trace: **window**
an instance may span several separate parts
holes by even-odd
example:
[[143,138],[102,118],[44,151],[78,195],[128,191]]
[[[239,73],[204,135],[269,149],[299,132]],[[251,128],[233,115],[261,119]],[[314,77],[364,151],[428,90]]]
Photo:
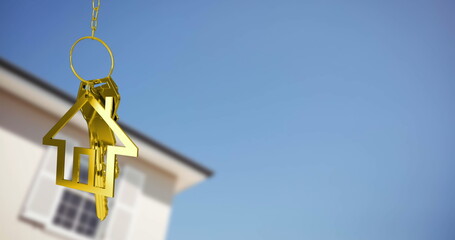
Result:
[[64,190],[58,207],[53,219],[53,223],[66,229],[90,237],[94,237],[97,229],[100,222],[96,215],[96,209],[95,205],[94,200],[73,192],[69,190]]
[[[78,234],[87,236],[88,237],[94,237],[101,221],[97,217],[96,212],[96,208],[93,194],[65,188],[59,202],[57,209],[54,214],[53,220],[53,224],[74,232]],[[82,155],[80,161],[80,182],[88,183],[88,160],[87,156]]]
[[[141,194],[142,185],[144,184],[145,176],[143,172],[127,165],[121,165],[120,175],[116,182],[116,199],[109,198],[109,212],[108,219],[101,221],[97,218],[96,214],[95,199],[93,194],[59,186],[55,184],[55,165],[56,153],[55,148],[49,148],[44,155],[40,167],[37,171],[24,204],[21,214],[24,218],[40,225],[46,230],[60,235],[70,239],[86,240],[95,239],[129,239],[131,227],[134,221],[134,214],[137,200]],[[82,154],[80,164],[80,182],[87,182],[88,158],[86,162]],[[66,159],[72,159],[72,154],[67,154]],[[70,174],[72,169],[66,169]]]
[[[101,224],[96,215],[95,199],[93,194],[72,189],[59,186],[55,184],[55,166],[56,152],[55,148],[50,147],[44,155],[40,169],[38,169],[35,179],[25,203],[22,216],[39,224],[42,224],[45,229],[73,239],[83,239],[85,240],[97,238],[102,231],[102,225],[107,223]],[[80,160],[80,178],[81,182],[87,182],[88,176],[88,157],[83,155]],[[73,140],[69,139],[67,142],[68,148],[71,149],[78,144]],[[69,166],[65,171],[65,175],[70,176],[72,170]],[[66,159],[72,159],[72,152],[66,152]]]

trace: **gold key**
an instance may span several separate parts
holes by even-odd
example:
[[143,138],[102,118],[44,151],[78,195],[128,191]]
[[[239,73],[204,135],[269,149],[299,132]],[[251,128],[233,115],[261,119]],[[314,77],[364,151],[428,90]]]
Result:
[[[83,116],[87,123],[90,137],[90,147],[95,150],[95,157],[94,186],[104,188],[106,178],[105,175],[105,162],[106,146],[111,145],[115,145],[116,141],[113,133],[109,128],[106,123],[95,110],[88,105],[85,105],[81,110]],[[118,89],[114,81],[110,77],[105,79],[94,80],[87,83],[81,82],[78,95],[80,97],[88,92],[90,92],[111,116],[114,121],[118,120],[117,110],[120,100]],[[98,218],[102,220],[106,217],[108,212],[107,197],[99,194],[95,194],[96,211]],[[115,161],[115,178],[117,178],[119,171],[117,158]],[[111,96],[113,100],[112,104],[106,104],[106,98]]]

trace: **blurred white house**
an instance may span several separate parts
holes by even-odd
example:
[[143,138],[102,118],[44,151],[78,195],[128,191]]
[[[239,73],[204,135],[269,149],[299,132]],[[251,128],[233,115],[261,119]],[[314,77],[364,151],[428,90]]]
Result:
[[[0,59],[0,192],[0,239],[141,239],[160,240],[165,239],[170,217],[173,197],[182,191],[203,181],[213,174],[210,170],[168,148],[124,124],[120,124],[140,149],[138,158],[119,157],[120,175],[116,182],[115,198],[109,198],[109,213],[106,219],[102,222],[97,219],[95,211],[94,198],[92,194],[55,185],[56,157],[56,148],[42,145],[42,137],[75,102],[74,98],[3,60]],[[68,145],[88,146],[87,124],[81,116],[76,116],[63,130],[60,136],[66,139]],[[71,159],[72,152],[67,152],[67,159]],[[67,146],[68,151],[73,148]],[[70,172],[71,168],[64,171]]]

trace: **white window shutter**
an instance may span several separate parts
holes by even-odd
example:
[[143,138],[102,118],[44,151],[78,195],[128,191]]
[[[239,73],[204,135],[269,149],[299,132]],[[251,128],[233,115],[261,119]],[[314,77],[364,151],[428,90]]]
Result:
[[43,156],[40,166],[35,175],[22,212],[22,216],[27,219],[38,223],[45,226],[50,222],[57,201],[61,190],[55,183],[56,155],[56,149],[53,147],[49,147]]
[[[32,181],[28,195],[23,206],[21,216],[27,219],[44,226],[45,227],[52,223],[52,218],[61,195],[63,187],[56,185],[56,171],[57,151],[57,147],[47,147],[47,149],[44,153],[39,166]],[[76,144],[76,141],[67,138],[67,148]]]
[[139,198],[142,193],[142,188],[145,181],[145,174],[140,171],[128,166],[124,166],[120,168],[121,176],[119,180],[119,185],[115,193],[115,200],[113,207],[108,216],[109,224],[104,235],[104,239],[115,240],[120,240],[129,239],[130,233],[134,218],[133,212]]

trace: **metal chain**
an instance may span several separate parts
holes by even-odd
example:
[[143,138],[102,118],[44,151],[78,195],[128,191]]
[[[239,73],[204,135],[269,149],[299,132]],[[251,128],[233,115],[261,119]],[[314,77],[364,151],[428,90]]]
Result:
[[98,23],[98,14],[100,6],[100,1],[102,0],[92,0],[92,16],[91,23],[92,37],[94,37],[97,29]]

